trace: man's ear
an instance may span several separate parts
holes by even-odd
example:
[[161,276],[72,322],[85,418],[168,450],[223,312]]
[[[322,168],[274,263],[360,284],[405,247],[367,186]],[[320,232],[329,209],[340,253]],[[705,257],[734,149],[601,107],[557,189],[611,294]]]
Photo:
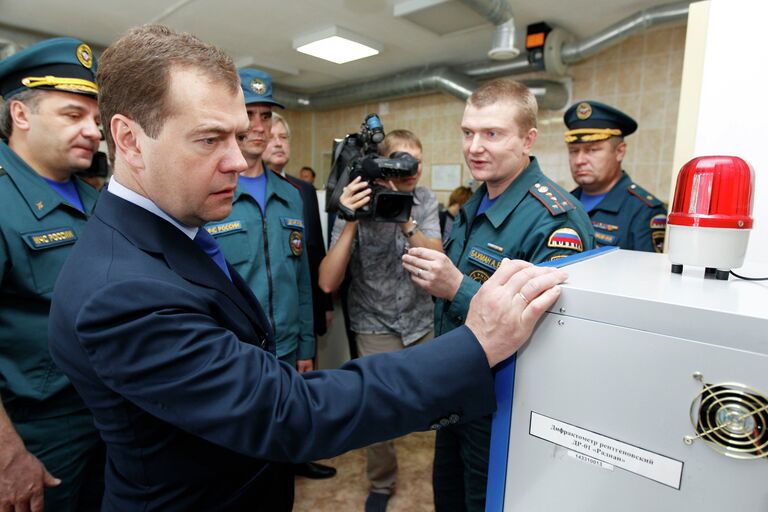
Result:
[[145,134],[139,124],[127,117],[121,114],[115,114],[110,121],[109,129],[115,146],[115,150],[130,167],[137,170],[145,167],[144,157],[141,150],[140,137]]
[[626,142],[622,141],[616,146],[616,158],[619,163],[621,163],[625,157],[627,146]]
[[29,106],[22,102],[17,100],[10,100],[9,111],[14,131],[17,130],[28,131],[30,127],[30,115],[32,111]]
[[538,133],[537,128],[530,128],[527,132],[523,138],[523,143],[524,153],[526,156],[530,155],[533,146],[536,140]]

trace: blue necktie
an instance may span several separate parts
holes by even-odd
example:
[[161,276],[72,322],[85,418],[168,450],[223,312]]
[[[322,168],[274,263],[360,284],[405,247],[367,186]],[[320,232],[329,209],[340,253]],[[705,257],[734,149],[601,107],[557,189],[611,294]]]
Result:
[[214,262],[224,273],[231,282],[232,279],[227,267],[225,259],[218,243],[208,232],[204,227],[200,227],[196,235],[193,240]]

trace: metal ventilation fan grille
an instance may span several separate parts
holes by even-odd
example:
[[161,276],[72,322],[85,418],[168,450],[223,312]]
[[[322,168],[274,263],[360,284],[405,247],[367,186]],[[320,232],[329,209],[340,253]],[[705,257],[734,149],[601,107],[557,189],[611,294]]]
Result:
[[703,383],[703,388],[691,404],[691,421],[698,435],[688,438],[691,442],[696,438],[700,438],[716,451],[730,457],[744,459],[768,458],[768,399],[757,391],[741,384],[733,383],[709,384]]

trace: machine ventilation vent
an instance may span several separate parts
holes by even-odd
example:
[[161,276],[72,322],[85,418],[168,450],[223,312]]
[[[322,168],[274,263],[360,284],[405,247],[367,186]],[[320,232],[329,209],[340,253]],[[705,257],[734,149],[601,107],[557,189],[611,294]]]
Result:
[[702,390],[693,400],[690,410],[691,421],[696,432],[695,436],[684,437],[686,444],[691,444],[697,439],[702,439],[709,446],[722,455],[739,459],[768,458],[768,398],[759,392],[745,385],[736,383],[727,383],[709,384],[704,382],[702,374],[696,373],[693,377],[702,382]]

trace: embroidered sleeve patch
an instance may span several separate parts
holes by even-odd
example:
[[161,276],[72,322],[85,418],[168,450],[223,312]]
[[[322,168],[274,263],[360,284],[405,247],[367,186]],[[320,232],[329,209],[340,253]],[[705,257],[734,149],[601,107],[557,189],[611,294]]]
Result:
[[71,244],[77,240],[77,236],[72,228],[59,228],[54,230],[29,233],[22,234],[23,239],[30,248],[37,250],[64,245]]
[[651,233],[654,249],[656,253],[663,253],[665,240],[665,231],[659,230],[653,231]]
[[667,222],[667,218],[665,214],[658,214],[653,217],[650,221],[650,229],[656,230],[665,229]]
[[482,270],[473,270],[469,275],[470,278],[482,284],[483,283],[487,281],[490,277],[488,273],[486,271]]
[[501,257],[492,254],[474,246],[470,251],[468,257],[469,261],[481,267],[494,271],[501,265]]
[[290,232],[289,239],[289,247],[291,251],[294,256],[300,256],[303,251],[303,242],[302,233],[299,231],[295,230]]
[[583,251],[583,244],[578,233],[573,228],[561,228],[554,231],[549,237],[547,245],[550,248],[568,249],[580,252]]
[[241,220],[232,220],[234,221],[229,221],[212,224],[206,226],[207,231],[213,236],[216,236],[231,233],[242,231],[244,230]]
[[295,229],[304,230],[304,224],[303,220],[285,217],[281,217],[281,223],[283,227],[291,229]]

